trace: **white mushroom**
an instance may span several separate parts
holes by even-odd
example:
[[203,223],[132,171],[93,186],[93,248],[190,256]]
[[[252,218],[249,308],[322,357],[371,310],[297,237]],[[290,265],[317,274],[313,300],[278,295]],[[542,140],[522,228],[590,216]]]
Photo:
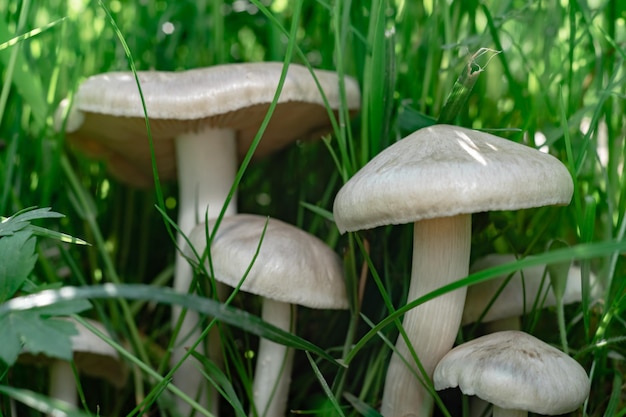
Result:
[[[145,71],[137,73],[150,122],[157,168],[161,181],[179,177],[178,227],[187,235],[208,210],[208,218],[215,218],[221,211],[235,178],[239,158],[246,154],[275,95],[283,65],[275,63],[230,64],[178,72]],[[125,182],[139,187],[153,184],[151,156],[144,117],[144,111],[134,75],[129,72],[111,72],[90,77],[79,87],[67,125],[69,142],[87,154],[107,160],[109,171]],[[315,69],[319,86],[307,68],[291,63],[272,118],[255,153],[256,158],[266,155],[300,138],[329,130],[330,120],[320,89],[324,92],[328,105],[336,112],[341,102],[337,73]],[[189,395],[195,396],[203,380],[192,361],[184,363],[174,377],[174,383]],[[187,293],[192,281],[192,270],[183,256],[177,253],[174,289]],[[196,340],[200,335],[198,314],[188,311],[179,333],[179,340]],[[360,106],[359,88],[355,80],[345,77],[347,107],[355,112]],[[186,352],[182,346],[174,350],[172,360],[176,364]],[[236,199],[234,195],[224,213],[230,215],[236,213]],[[177,323],[182,309],[173,307],[172,322]],[[179,400],[180,411],[188,415],[189,405]],[[57,126],[61,123],[62,107],[57,113]],[[179,234],[178,245],[184,247],[184,238]],[[212,412],[217,414],[217,406],[213,400]]]
[[528,411],[545,415],[556,415],[571,412],[578,408],[588,396],[590,389],[590,381],[584,369],[573,359],[557,349],[528,334],[517,331],[506,331],[489,334],[456,347],[443,357],[435,369],[433,378],[436,390],[439,390],[458,386],[464,394],[477,396],[493,404],[493,417],[526,417]]
[[[412,274],[407,300],[411,301],[468,275],[471,229],[471,213],[494,210],[510,210],[556,204],[568,204],[574,188],[569,172],[556,158],[533,149],[489,134],[455,126],[436,125],[418,131],[395,143],[375,157],[346,183],[337,195],[334,204],[334,217],[340,232],[360,230],[391,224],[414,223]],[[462,288],[420,305],[406,313],[402,324],[426,374],[430,378],[439,359],[452,347],[461,321],[466,289]],[[432,409],[432,398],[414,375],[418,367],[408,369],[401,358],[411,361],[404,338],[399,338],[389,366],[384,389],[381,412],[385,417],[428,416]]]
[[[78,372],[93,377],[103,379],[117,387],[123,386],[127,378],[127,369],[120,359],[116,350],[75,320],[71,320],[75,325],[78,333],[71,338],[73,355],[73,362]],[[49,366],[49,394],[51,398],[61,400],[74,406],[78,405],[77,389],[75,377],[71,363],[61,359],[37,356],[25,351],[20,355],[19,362],[28,363],[43,364]],[[107,334],[106,328],[99,323],[88,319],[89,324],[95,327],[101,332]],[[70,320],[70,319],[61,318],[57,320]]]
[[[250,265],[254,262],[240,289],[263,297],[262,319],[286,331],[292,331],[295,320],[295,304],[312,308],[343,309],[348,308],[342,264],[336,253],[319,239],[295,227],[274,219],[268,219],[262,216],[240,214],[224,218],[211,242],[210,253],[214,277],[218,281],[235,288],[240,283]],[[261,339],[257,356],[253,388],[253,400],[256,412],[251,411],[251,416],[279,417],[285,415],[293,355],[291,350],[282,345]],[[195,250],[202,254],[206,247],[206,225],[200,224],[191,232],[190,239]],[[211,233],[214,225],[211,221],[207,228]],[[254,258],[259,247],[258,256]]]

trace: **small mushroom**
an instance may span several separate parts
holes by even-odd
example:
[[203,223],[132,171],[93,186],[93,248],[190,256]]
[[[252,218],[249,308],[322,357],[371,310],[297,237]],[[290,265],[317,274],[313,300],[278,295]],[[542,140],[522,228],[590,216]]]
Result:
[[[247,153],[274,97],[283,67],[282,62],[229,64],[177,72],[147,71],[137,73],[150,123],[157,168],[161,181],[171,180],[178,176],[179,188],[178,227],[186,235],[208,211],[208,219],[217,217],[234,182],[239,159]],[[141,98],[134,75],[129,72],[112,72],[91,76],[79,87],[66,125],[68,141],[85,154],[106,160],[109,171],[122,181],[135,186],[147,186],[153,183],[151,156]],[[277,106],[254,155],[256,159],[273,152],[300,138],[319,137],[321,132],[330,131],[330,118],[322,92],[332,110],[336,112],[342,102],[337,73],[321,70],[314,70],[315,78],[305,66],[290,64]],[[201,377],[193,363],[184,363],[174,377],[174,383],[192,397],[200,385]],[[186,260],[177,253],[173,288],[181,292],[188,292],[192,280],[192,271]],[[200,336],[197,313],[187,311],[178,339],[190,337],[193,341]],[[361,104],[357,81],[347,76],[344,80],[347,105],[351,112],[356,112]],[[229,216],[237,211],[234,197],[224,213]],[[172,358],[175,364],[185,353],[184,349],[176,348]],[[182,308],[174,306],[171,321],[177,323]],[[57,127],[61,124],[67,101],[57,112]],[[180,410],[186,414],[189,406],[179,401]],[[184,238],[179,234],[178,245],[184,247]]]
[[[450,125],[437,125],[419,130],[390,146],[370,161],[341,188],[334,201],[334,217],[340,232],[362,230],[384,225],[414,223],[412,271],[407,301],[411,301],[468,275],[471,229],[471,213],[498,210],[509,210],[569,203],[573,190],[572,178],[564,165],[555,158],[531,148],[485,133]],[[461,322],[466,290],[464,286],[420,305],[405,314],[402,325],[426,373],[430,378],[438,361],[452,347]],[[432,398],[414,375],[418,368],[414,365],[409,370],[401,358],[409,358],[409,350],[403,338],[399,338],[387,372],[381,410],[384,417],[427,416],[432,410]]]
[[[73,362],[78,372],[93,377],[102,379],[119,388],[126,384],[127,374],[127,369],[120,359],[116,350],[75,320],[70,321],[76,326],[78,333],[71,338],[73,354]],[[75,406],[78,406],[77,387],[71,363],[61,359],[47,357],[40,354],[34,355],[27,351],[20,353],[19,362],[29,364],[47,365],[49,369],[49,396]],[[106,329],[99,323],[88,319],[89,324],[95,327],[101,332],[107,334]],[[70,319],[61,318],[58,320],[70,320]]]
[[[337,254],[321,240],[295,227],[275,219],[268,219],[262,216],[241,214],[223,218],[211,242],[210,255],[215,280],[235,288],[245,275],[241,290],[263,297],[262,319],[286,331],[293,331],[295,319],[295,304],[311,308],[330,309],[344,309],[348,307],[342,264]],[[291,349],[261,338],[257,356],[253,387],[253,401],[256,411],[250,415],[272,417],[279,417],[285,415],[293,357]],[[190,240],[197,253],[205,251],[207,229],[211,233],[215,222],[209,222],[208,228],[203,223],[195,227],[190,236]]]
[[518,331],[504,331],[486,335],[456,347],[444,356],[436,367],[433,378],[435,389],[439,390],[458,386],[464,394],[477,396],[493,404],[493,417],[526,417],[529,411],[545,415],[556,415],[571,412],[578,408],[588,396],[590,389],[590,381],[585,371],[579,363],[559,350],[528,334]]

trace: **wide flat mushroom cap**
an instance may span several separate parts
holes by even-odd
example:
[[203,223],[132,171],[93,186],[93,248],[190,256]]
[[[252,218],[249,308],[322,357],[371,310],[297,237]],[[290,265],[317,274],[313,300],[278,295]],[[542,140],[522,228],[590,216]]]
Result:
[[[176,178],[174,138],[183,133],[192,133],[208,128],[231,128],[236,130],[239,156],[245,155],[274,97],[282,69],[282,63],[262,63],[230,64],[177,72],[144,71],[137,73],[149,117],[159,172],[162,181]],[[110,72],[89,77],[78,89],[66,128],[68,141],[89,156],[105,159],[114,175],[134,185],[144,186],[152,184],[152,169],[142,103],[134,76],[129,72]],[[330,122],[323,98],[313,77],[306,67],[291,63],[275,111],[255,154],[258,159],[296,140],[330,130]],[[337,73],[315,69],[315,74],[332,110],[337,110],[341,104]],[[356,112],[360,106],[359,86],[353,78],[345,77],[347,107]],[[59,127],[67,103],[63,103],[57,112],[57,127]]]
[[433,378],[435,389],[439,390],[458,386],[464,394],[477,396],[504,409],[525,410],[540,414],[553,415],[568,413],[578,408],[588,396],[590,388],[590,381],[584,369],[573,359],[560,351],[532,336],[518,331],[504,331],[490,334],[468,342],[453,349],[441,359],[435,370]]
[[[253,260],[260,241],[260,249],[257,257],[240,290],[279,301],[315,308],[344,309],[348,307],[342,263],[337,254],[327,245],[316,237],[284,222],[256,215],[241,214],[223,218],[216,234],[212,241],[210,252],[215,279],[234,288],[240,281]],[[199,224],[190,235],[190,241],[194,248],[200,251],[206,247],[206,224]],[[209,222],[209,231],[213,228],[215,222]],[[263,233],[267,221],[267,230]],[[192,256],[188,248],[188,255]]]
[[361,169],[344,185],[335,198],[334,207],[334,217],[340,232],[368,229],[384,225],[410,223],[418,220],[497,210],[509,210],[569,203],[573,192],[572,179],[566,167],[556,158],[531,148],[490,134],[455,126],[437,125],[421,129],[388,147]]

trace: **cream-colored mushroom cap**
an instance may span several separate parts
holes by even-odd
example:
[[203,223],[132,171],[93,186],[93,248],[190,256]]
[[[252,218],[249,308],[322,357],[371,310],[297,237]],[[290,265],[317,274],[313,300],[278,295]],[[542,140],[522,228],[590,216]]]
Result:
[[[208,127],[234,129],[237,133],[239,155],[245,155],[273,99],[282,72],[282,63],[260,63],[229,64],[177,72],[141,71],[137,73],[150,122],[159,172],[162,181],[176,178],[174,138],[184,133],[194,133]],[[134,75],[129,72],[110,72],[89,77],[78,89],[66,127],[68,140],[87,155],[106,159],[112,173],[125,181],[135,185],[152,185],[152,169],[142,103]],[[290,64],[276,109],[254,156],[261,157],[294,141],[330,129],[330,121],[320,87],[331,109],[337,111],[341,102],[337,73],[321,70],[314,70],[319,86],[307,68],[296,64]],[[359,86],[353,78],[345,77],[347,107],[353,112],[360,108]],[[63,104],[57,112],[56,123],[59,129],[65,109]]]
[[590,388],[590,381],[584,369],[573,359],[557,349],[530,335],[517,331],[503,331],[481,337],[456,347],[443,357],[435,369],[433,380],[435,389],[439,390],[458,386],[464,394],[477,396],[503,409],[523,410],[546,415],[555,415],[570,412],[578,408],[588,396]]
[[493,135],[461,127],[445,125],[435,125],[417,131],[388,147],[361,169],[341,188],[334,201],[334,218],[340,232],[368,229],[384,225],[409,223],[425,219],[444,217],[486,211],[509,210],[569,203],[573,192],[572,179],[566,167],[554,157],[531,148]]
[[[234,288],[238,284],[253,260],[260,241],[260,249],[257,257],[240,290],[278,301],[314,308],[344,309],[348,307],[342,264],[337,254],[327,245],[316,237],[284,222],[256,215],[241,214],[223,218],[211,245],[211,259],[215,279]],[[190,235],[190,240],[195,249],[201,253],[206,245],[205,224],[199,224]],[[214,221],[209,223],[209,230],[213,229]],[[267,221],[267,229],[263,233]]]

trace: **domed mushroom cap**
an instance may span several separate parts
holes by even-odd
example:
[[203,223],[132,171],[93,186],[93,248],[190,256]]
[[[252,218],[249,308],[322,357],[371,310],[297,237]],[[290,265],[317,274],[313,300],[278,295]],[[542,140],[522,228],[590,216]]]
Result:
[[[145,71],[137,72],[150,121],[159,172],[162,180],[172,179],[176,177],[174,138],[182,134],[196,132],[208,127],[234,129],[237,133],[240,156],[246,153],[274,97],[282,69],[282,63],[260,63],[230,64],[177,72]],[[89,77],[78,89],[66,128],[68,140],[87,155],[106,159],[113,174],[135,185],[148,185],[152,183],[151,163],[142,103],[134,76],[131,72],[110,72]],[[276,108],[255,155],[259,157],[270,153],[297,139],[329,129],[330,122],[323,98],[313,77],[306,67],[291,63]],[[331,108],[337,110],[341,102],[337,73],[315,69],[315,74]],[[360,106],[360,93],[355,79],[345,77],[347,108],[356,111]],[[65,103],[57,111],[56,124],[60,129]]]
[[477,396],[501,408],[507,409],[524,410],[547,415],[556,415],[573,411],[583,403],[590,390],[590,381],[584,369],[573,359],[562,352],[532,336],[518,331],[505,331],[490,334],[468,342],[453,349],[441,359],[435,370],[433,378],[435,389],[439,390],[458,386],[464,394]]
[[337,195],[334,204],[334,217],[340,232],[368,229],[383,225],[409,223],[424,219],[444,217],[485,211],[518,209],[569,203],[573,192],[573,183],[567,168],[556,158],[531,148],[490,134],[455,126],[437,125],[421,129],[388,147],[355,174],[342,188]]
[[[241,290],[286,303],[293,303],[313,308],[344,309],[348,307],[342,263],[338,255],[327,245],[316,237],[284,222],[256,215],[241,214],[228,217],[224,217],[211,244],[211,260],[216,280],[233,287],[239,283],[254,258],[256,252],[260,245],[259,253],[246,279],[242,285]],[[190,241],[199,254],[206,246],[206,237],[205,224],[199,224],[190,235]],[[209,222],[209,231],[213,228],[215,222]],[[267,221],[267,229],[263,233]]]

